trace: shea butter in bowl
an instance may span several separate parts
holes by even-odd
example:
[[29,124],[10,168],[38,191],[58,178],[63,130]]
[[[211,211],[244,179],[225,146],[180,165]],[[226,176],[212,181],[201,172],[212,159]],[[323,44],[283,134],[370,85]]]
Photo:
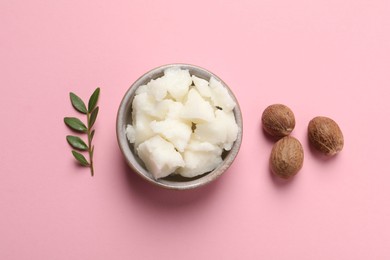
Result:
[[231,90],[219,77],[207,70],[197,66],[185,64],[169,64],[154,69],[146,73],[133,83],[124,96],[118,109],[116,125],[117,138],[119,146],[128,165],[139,175],[150,183],[166,188],[180,190],[196,188],[211,182],[216,179],[227,170],[237,156],[242,140],[242,116],[238,102]]

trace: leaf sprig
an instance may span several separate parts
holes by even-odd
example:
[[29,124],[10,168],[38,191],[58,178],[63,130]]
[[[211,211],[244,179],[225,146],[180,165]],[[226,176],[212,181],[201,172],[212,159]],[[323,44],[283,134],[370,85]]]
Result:
[[[72,135],[67,135],[66,138],[67,141],[73,149],[72,153],[74,157],[82,166],[89,167],[91,171],[91,176],[94,176],[94,168],[93,159],[94,149],[94,145],[92,145],[92,141],[95,133],[95,129],[93,129],[94,124],[96,121],[99,110],[99,106],[97,104],[99,98],[100,92],[100,88],[97,88],[90,97],[88,103],[88,109],[82,99],[75,94],[71,92],[70,94],[70,98],[72,106],[79,112],[87,116],[87,124],[85,124],[79,119],[75,117],[65,117],[64,122],[69,128],[77,132],[87,134],[88,139],[87,143],[83,141],[80,137]],[[88,152],[89,159],[88,161],[81,152]]]

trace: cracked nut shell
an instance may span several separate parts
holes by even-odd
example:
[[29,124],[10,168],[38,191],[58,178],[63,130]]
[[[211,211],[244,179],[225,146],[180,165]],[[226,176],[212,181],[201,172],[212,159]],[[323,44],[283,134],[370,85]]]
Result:
[[272,173],[279,177],[284,179],[288,179],[296,175],[303,166],[304,157],[304,153],[303,148],[300,142],[295,138],[290,136],[286,136],[281,139],[275,143],[271,152],[270,161],[270,166]]
[[336,122],[330,118],[321,116],[313,118],[309,123],[308,128],[308,135],[310,144],[317,150],[327,156],[333,156],[340,152],[343,148],[344,144],[344,139],[343,134],[340,128]]

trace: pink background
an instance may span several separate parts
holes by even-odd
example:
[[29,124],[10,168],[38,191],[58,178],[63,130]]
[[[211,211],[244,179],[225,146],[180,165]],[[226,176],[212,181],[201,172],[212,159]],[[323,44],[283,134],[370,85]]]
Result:
[[[389,149],[390,105],[388,92],[390,81],[390,2],[386,0],[275,0],[206,1],[152,0],[113,1],[61,0],[54,1],[0,0],[0,116],[1,120],[0,151],[0,259],[390,259],[390,190]],[[182,192],[166,190],[150,185],[130,171],[124,162],[116,142],[115,121],[118,106],[126,90],[141,74],[157,66],[176,62],[191,63],[211,70],[229,84],[240,103],[244,120],[244,137],[239,155],[229,171],[214,183],[201,189]],[[282,183],[272,177],[268,169],[268,159],[273,144],[261,131],[260,118],[264,107],[277,102],[290,106],[296,114],[297,125],[293,133],[303,144],[305,151],[305,165],[292,182]],[[77,116],[68,99],[68,92],[73,91],[86,100],[97,86],[101,86],[100,114],[97,120],[95,142],[96,177],[91,178],[88,169],[77,167],[64,136],[70,133],[63,122],[63,116]],[[310,119],[318,115],[330,116],[338,122],[345,135],[345,148],[335,159],[323,160],[308,147],[306,128]]]

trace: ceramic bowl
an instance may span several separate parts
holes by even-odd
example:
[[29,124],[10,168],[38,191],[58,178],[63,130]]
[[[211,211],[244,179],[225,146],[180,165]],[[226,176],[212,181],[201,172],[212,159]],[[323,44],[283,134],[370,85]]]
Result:
[[[117,115],[116,126],[117,140],[121,151],[127,163],[133,170],[137,174],[147,181],[153,184],[164,188],[180,190],[193,189],[209,183],[215,180],[225,172],[233,162],[239,151],[242,140],[242,134],[243,124],[241,111],[237,100],[230,88],[217,76],[211,72],[203,68],[197,66],[186,64],[168,64],[151,70],[143,75],[137,80],[132,85],[125,94],[120,104]],[[134,149],[134,145],[128,141],[125,130],[127,125],[132,123],[132,102],[136,91],[139,86],[147,84],[150,80],[158,78],[164,75],[164,70],[172,67],[178,67],[189,70],[190,74],[208,80],[213,77],[220,81],[227,90],[236,103],[234,110],[233,110],[239,130],[237,138],[230,151],[225,151],[222,155],[223,162],[212,171],[192,178],[186,178],[179,175],[171,175],[167,177],[155,180],[151,173],[147,170],[142,161],[136,154]]]

